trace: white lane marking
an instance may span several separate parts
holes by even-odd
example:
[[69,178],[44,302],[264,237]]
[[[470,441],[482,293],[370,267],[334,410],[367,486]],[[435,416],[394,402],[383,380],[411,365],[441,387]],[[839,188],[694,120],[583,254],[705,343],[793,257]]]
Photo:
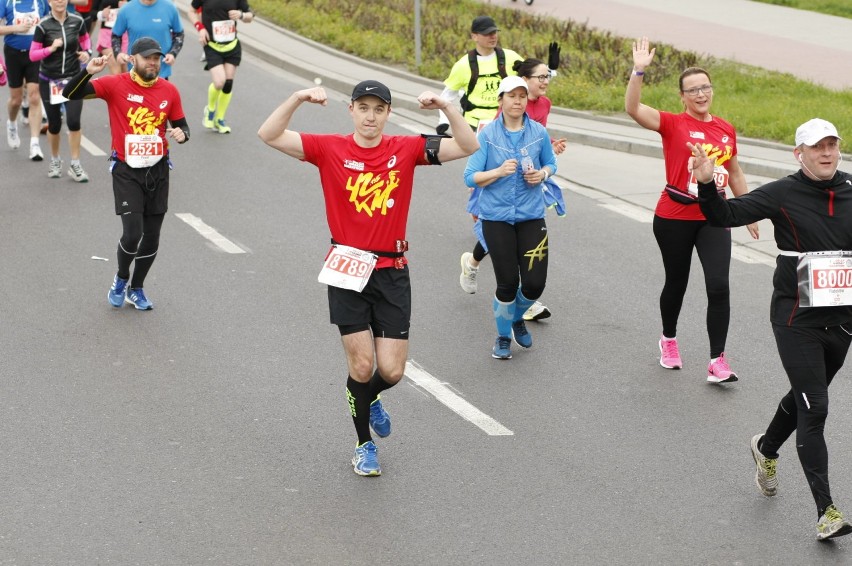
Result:
[[732,258],[740,261],[746,263],[767,265],[771,267],[775,267],[776,262],[774,257],[768,256],[766,254],[742,245],[734,245],[732,248]]
[[406,364],[405,374],[420,387],[430,393],[438,400],[463,418],[480,428],[489,435],[495,436],[504,435],[513,435],[514,433],[495,420],[478,409],[455,393],[445,384],[409,360]]
[[602,207],[637,221],[644,223],[652,223],[654,213],[645,208],[622,201],[608,204],[599,203]]
[[85,137],[86,136],[81,136],[81,146],[88,152],[93,156],[98,157],[108,155],[92,142]]
[[199,234],[224,251],[228,253],[237,254],[245,253],[247,252],[220,234],[213,228],[209,226],[200,219],[192,214],[186,213],[176,213],[175,215],[196,230]]

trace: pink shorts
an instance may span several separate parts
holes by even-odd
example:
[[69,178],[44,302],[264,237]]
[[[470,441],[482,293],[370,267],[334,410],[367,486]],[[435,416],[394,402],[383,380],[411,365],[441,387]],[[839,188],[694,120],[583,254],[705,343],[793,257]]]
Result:
[[[111,49],[111,44],[112,28],[101,27],[98,38],[97,51],[101,52],[105,49]],[[121,50],[124,54],[128,52],[128,36],[126,32],[122,37],[122,43]]]

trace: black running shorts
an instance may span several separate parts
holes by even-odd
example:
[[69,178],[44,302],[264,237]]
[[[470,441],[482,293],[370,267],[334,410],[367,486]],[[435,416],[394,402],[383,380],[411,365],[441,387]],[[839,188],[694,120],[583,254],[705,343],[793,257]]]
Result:
[[4,51],[6,71],[8,78],[8,84],[10,88],[22,88],[25,79],[29,84],[38,84],[39,80],[38,74],[40,63],[31,61],[28,50],[23,51],[4,46]]
[[355,291],[328,286],[328,294],[330,317],[330,322],[338,326],[342,335],[372,329],[374,337],[408,339],[409,335],[411,308],[411,291],[408,265],[402,269],[388,268],[378,269],[373,272],[367,284],[361,293]]
[[209,70],[211,68],[225,63],[229,63],[235,66],[239,66],[241,61],[241,43],[238,41],[235,47],[229,51],[223,52],[218,51],[207,45],[204,46],[204,52],[206,59],[205,70]]
[[145,215],[154,215],[166,213],[168,208],[169,182],[169,171],[168,158],[164,157],[161,161],[150,167],[144,168],[132,168],[122,161],[115,161],[112,172],[116,214],[120,215],[128,213],[141,213]]

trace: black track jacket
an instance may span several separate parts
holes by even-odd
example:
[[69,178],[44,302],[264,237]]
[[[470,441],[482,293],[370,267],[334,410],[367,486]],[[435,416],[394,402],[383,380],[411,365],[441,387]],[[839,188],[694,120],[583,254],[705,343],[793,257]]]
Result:
[[[727,227],[742,226],[768,218],[773,223],[775,241],[779,249],[796,252],[835,251],[852,251],[852,175],[838,171],[830,181],[813,181],[801,171],[762,186],[742,196],[726,200],[717,194],[715,183],[699,184],[699,206],[711,225]],[[797,257],[779,255],[776,259],[776,267],[773,279],[774,290],[770,307],[770,319],[772,323],[786,326],[819,327],[834,326],[852,321],[852,306],[800,308],[796,273]]]

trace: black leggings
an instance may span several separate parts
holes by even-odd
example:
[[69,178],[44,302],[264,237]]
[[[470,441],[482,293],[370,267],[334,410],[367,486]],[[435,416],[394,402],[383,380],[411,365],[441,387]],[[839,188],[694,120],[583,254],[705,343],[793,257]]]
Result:
[[497,284],[495,295],[498,300],[505,303],[514,302],[520,284],[523,296],[530,300],[537,300],[543,293],[546,281],[548,262],[548,241],[546,224],[544,218],[513,224],[496,221],[482,221],[483,234],[490,254]]
[[140,288],[144,286],[144,280],[154,261],[158,250],[161,228],[166,214],[149,215],[145,216],[140,213],[128,213],[121,216],[123,231],[117,251],[118,263],[118,276],[123,279],[130,279],[130,268],[135,259],[135,267],[130,285],[131,288]]
[[714,358],[724,353],[730,318],[730,303],[729,276],[731,253],[731,229],[711,226],[708,222],[665,219],[654,215],[653,231],[662,255],[665,272],[665,284],[660,296],[660,308],[664,335],[671,338],[676,337],[678,320],[689,279],[693,247],[697,251],[704,273],[706,291],[708,299],[706,322],[710,345],[710,357]]
[[481,242],[477,240],[472,253],[474,260],[481,262],[485,257],[489,253],[485,249]]
[[[62,114],[61,107],[63,103],[55,104],[50,104],[50,83],[46,80],[40,77],[39,84],[40,94],[43,102],[48,122],[48,131],[52,134],[57,134],[61,131],[62,119]],[[81,116],[83,105],[83,99],[77,100],[69,100],[64,102],[65,108],[65,118],[68,131],[75,132],[81,130]]]
[[773,325],[773,330],[782,363],[792,388],[781,401],[762,441],[761,451],[766,457],[777,458],[779,449],[795,430],[798,456],[816,504],[819,517],[832,502],[828,477],[828,454],[823,432],[829,406],[828,387],[843,364],[852,340],[852,335],[842,326],[823,328],[804,328]]

